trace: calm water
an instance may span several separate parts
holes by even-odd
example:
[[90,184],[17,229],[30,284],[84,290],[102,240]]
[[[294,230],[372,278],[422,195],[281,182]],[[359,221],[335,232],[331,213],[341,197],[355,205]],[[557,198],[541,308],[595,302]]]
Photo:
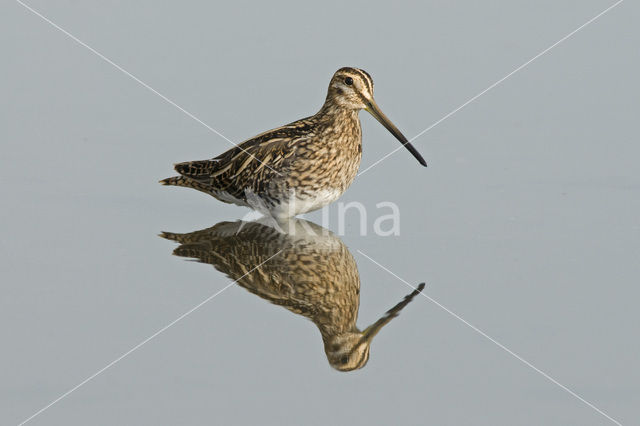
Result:
[[[158,236],[162,231],[187,234],[241,219],[247,210],[223,204],[192,190],[158,186],[157,180],[171,175],[173,162],[211,157],[232,146],[228,143],[14,2],[0,5],[3,59],[0,174],[2,274],[0,308],[0,423],[16,425],[206,300],[201,306],[30,421],[33,425],[192,424],[296,424],[601,425],[613,423],[464,323],[463,319],[623,424],[638,424],[640,400],[638,281],[640,274],[640,147],[637,140],[639,85],[637,3],[625,2],[413,142],[430,164],[425,170],[403,149],[358,178],[341,200],[366,206],[365,236],[356,210],[348,211],[344,233],[339,233],[337,205],[331,208],[326,222],[318,212],[305,218],[334,232],[320,240],[291,240],[245,229],[245,234],[202,232],[179,244]],[[342,65],[360,66],[373,75],[378,103],[409,139],[609,6],[610,2],[496,2],[489,4],[438,2],[389,7],[336,3],[308,6],[158,5],[154,2],[31,2],[33,7],[234,141],[315,112],[323,100],[330,75]],[[413,291],[411,287],[426,282],[425,297],[418,295],[374,337],[365,367],[344,373],[332,368],[325,347],[331,329],[354,323],[363,331]],[[374,119],[362,112],[364,138],[363,169],[399,145]],[[389,200],[400,209],[400,235],[383,237],[372,232],[375,219],[389,212],[375,206]],[[248,268],[282,248],[285,254],[263,277],[252,273],[230,286]],[[318,299],[305,288],[346,288],[342,300]],[[321,308],[338,314],[318,321]]]

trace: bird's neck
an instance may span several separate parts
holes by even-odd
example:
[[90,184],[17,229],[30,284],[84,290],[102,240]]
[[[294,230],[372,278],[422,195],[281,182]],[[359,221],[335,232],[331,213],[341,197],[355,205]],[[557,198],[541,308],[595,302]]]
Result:
[[323,105],[316,115],[320,117],[332,120],[358,120],[359,109],[354,109],[346,106],[337,101],[337,99],[329,94],[326,99]]

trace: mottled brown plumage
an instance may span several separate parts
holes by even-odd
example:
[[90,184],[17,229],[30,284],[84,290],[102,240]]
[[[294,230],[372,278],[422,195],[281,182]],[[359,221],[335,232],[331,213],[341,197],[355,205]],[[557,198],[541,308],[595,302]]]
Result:
[[268,131],[244,142],[213,159],[175,164],[175,170],[181,175],[161,180],[162,184],[189,187],[206,193],[224,202],[250,207],[278,218],[285,218],[317,209],[337,199],[348,187],[356,176],[362,154],[360,121],[358,115],[360,109],[367,109],[409,149],[423,165],[427,164],[394,125],[380,111],[373,98],[373,83],[368,73],[356,68],[342,68],[335,73],[330,83],[325,103],[317,114]]
[[179,242],[180,246],[173,251],[175,255],[197,259],[201,262],[211,264],[250,292],[313,321],[320,331],[329,363],[338,370],[347,371],[364,367],[369,357],[370,343],[376,333],[403,309],[422,288],[422,284],[371,326],[361,332],[356,326],[359,304],[360,280],[355,260],[341,240],[331,232],[310,222],[298,220],[280,224],[287,229],[273,227],[263,222],[222,222],[211,228],[187,234],[162,233],[163,237]]

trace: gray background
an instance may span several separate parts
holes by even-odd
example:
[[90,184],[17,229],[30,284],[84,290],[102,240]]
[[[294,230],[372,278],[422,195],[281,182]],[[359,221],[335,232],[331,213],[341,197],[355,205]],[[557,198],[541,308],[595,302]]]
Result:
[[[401,206],[400,237],[359,236],[355,213],[343,238],[358,262],[362,283],[359,324],[365,326],[408,292],[408,287],[357,253],[360,249],[411,283],[426,281],[428,294],[624,424],[640,424],[638,277],[640,273],[640,148],[638,144],[640,8],[628,0],[414,142],[431,166],[424,170],[404,149],[357,179],[341,200],[363,202],[375,218],[375,203],[390,200]],[[245,209],[222,204],[195,191],[161,187],[156,180],[170,176],[173,162],[213,157],[231,145],[13,1],[0,5],[2,63],[0,85],[1,294],[0,303],[0,424],[17,424],[230,282],[213,268],[171,256],[174,245],[155,236],[161,230],[188,232],[244,216]],[[378,104],[410,138],[610,5],[611,1],[522,1],[397,3],[392,6],[368,2],[270,3],[29,1],[33,7],[235,141],[315,112],[323,101],[330,76],[339,66],[359,66],[373,74]],[[603,425],[611,422],[433,304],[420,296],[374,341],[368,366],[346,375],[329,368],[315,325],[234,286],[31,421],[31,425],[194,424],[294,424]],[[363,169],[399,145],[365,112]]]

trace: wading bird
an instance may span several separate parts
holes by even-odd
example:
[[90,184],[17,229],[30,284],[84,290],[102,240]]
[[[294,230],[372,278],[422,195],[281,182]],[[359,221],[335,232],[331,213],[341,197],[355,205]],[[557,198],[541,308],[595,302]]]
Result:
[[322,337],[325,353],[331,366],[340,371],[348,371],[361,368],[368,362],[372,339],[387,324],[425,287],[423,283],[371,325],[362,330],[356,327],[360,300],[360,279],[355,260],[340,238],[324,228],[307,221],[295,220],[287,223],[286,233],[263,220],[256,222],[222,222],[210,228],[186,234],[162,233],[162,237],[181,243],[173,252],[178,256],[196,259],[200,262],[210,264],[250,292],[272,303],[311,320],[317,327]]
[[373,81],[368,73],[360,69],[346,67],[338,70],[332,77],[325,102],[321,109],[314,115],[262,133],[212,159],[179,163],[174,168],[181,175],[161,180],[161,184],[193,188],[208,194],[221,201],[251,208],[278,219],[283,219],[318,209],[338,199],[356,177],[362,156],[361,127],[358,115],[361,109],[367,110],[404,145],[423,166],[427,165],[424,159],[390,120],[380,110],[373,97]]

